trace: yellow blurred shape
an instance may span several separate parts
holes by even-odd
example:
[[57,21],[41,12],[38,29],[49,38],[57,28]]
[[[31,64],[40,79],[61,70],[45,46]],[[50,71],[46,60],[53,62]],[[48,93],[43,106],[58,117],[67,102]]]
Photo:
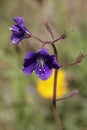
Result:
[[[52,75],[48,80],[44,80],[38,79],[37,82],[37,90],[40,95],[45,98],[52,99],[53,95],[53,88],[54,74],[54,69]],[[66,94],[68,91],[67,85],[68,86],[66,79],[66,75],[64,70],[60,69],[58,72],[57,83],[57,87],[56,91],[57,89],[56,94],[57,98],[59,98]]]

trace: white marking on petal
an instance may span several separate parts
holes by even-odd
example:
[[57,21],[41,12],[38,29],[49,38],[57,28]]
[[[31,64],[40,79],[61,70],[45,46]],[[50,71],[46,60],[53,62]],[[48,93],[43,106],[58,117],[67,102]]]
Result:
[[11,27],[8,29],[12,31],[12,28]]

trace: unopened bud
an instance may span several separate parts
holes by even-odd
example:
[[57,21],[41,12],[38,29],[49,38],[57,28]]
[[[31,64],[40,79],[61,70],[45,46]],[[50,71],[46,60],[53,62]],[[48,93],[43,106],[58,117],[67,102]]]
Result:
[[51,32],[51,28],[48,23],[47,21],[45,24],[45,26],[48,32]]
[[85,55],[82,53],[80,53],[77,57],[75,61],[75,63],[79,63],[78,64],[83,60],[86,55]]
[[79,90],[75,89],[73,89],[69,95],[69,97],[72,97],[78,94],[79,94]]

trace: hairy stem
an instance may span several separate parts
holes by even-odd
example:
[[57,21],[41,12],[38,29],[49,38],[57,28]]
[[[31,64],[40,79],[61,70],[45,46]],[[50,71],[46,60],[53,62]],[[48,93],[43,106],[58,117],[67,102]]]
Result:
[[44,43],[44,41],[35,36],[31,34],[31,37],[38,41],[42,43]]
[[56,39],[54,40],[54,36],[52,32],[50,32],[51,36],[53,40],[53,41],[44,41],[40,39],[32,34],[31,33],[31,37],[43,44],[53,44],[62,39],[64,39],[68,36],[65,34],[67,33],[63,34]]
[[56,90],[57,82],[58,70],[55,70],[54,80],[54,84],[53,97],[53,110],[56,123],[58,130],[62,130],[62,127],[60,119],[56,106]]
[[56,101],[59,101],[69,99],[75,96],[80,93],[79,90],[75,89],[74,88],[71,92],[71,94],[70,92],[68,96],[56,99]]
[[[56,123],[58,130],[62,130],[62,127],[60,119],[56,106],[56,92],[57,82],[58,70],[55,69],[54,78],[54,82],[53,95],[53,110]],[[58,57],[56,48],[54,44],[52,44],[53,49],[57,60],[58,62]]]

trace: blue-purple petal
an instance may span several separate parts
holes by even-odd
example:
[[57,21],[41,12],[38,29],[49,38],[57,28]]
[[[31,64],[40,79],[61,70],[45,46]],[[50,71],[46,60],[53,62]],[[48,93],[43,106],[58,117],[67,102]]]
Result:
[[33,63],[31,64],[27,67],[22,66],[24,67],[22,69],[23,71],[26,75],[30,75],[32,72],[35,64]]
[[24,23],[24,19],[21,17],[15,17],[14,20],[20,28],[28,34],[30,34],[30,33],[26,28]]
[[60,67],[61,66],[57,63],[59,62],[57,61],[55,56],[52,56],[52,68],[59,69]]
[[34,52],[30,52],[26,54],[24,60],[32,58],[36,55],[35,54]]
[[46,65],[44,65],[44,68],[39,67],[37,66],[35,70],[36,75],[41,79],[43,80],[47,80],[51,75],[52,74],[52,70]]
[[49,54],[47,49],[46,48],[42,48],[39,52],[40,55],[45,54],[43,55],[48,54]]
[[48,50],[46,48],[42,48],[37,54],[39,56],[40,55],[41,56],[45,56],[49,55]]
[[24,19],[21,17],[16,17],[13,19],[17,24],[17,25],[21,26],[19,27],[24,26]]
[[9,29],[15,33],[19,33],[20,31],[20,27],[19,29],[18,25],[11,25],[13,26]]
[[18,16],[13,19],[18,25],[24,24],[24,19],[21,17]]
[[25,38],[22,36],[23,37],[18,37],[18,36],[14,34],[16,33],[12,33],[11,38],[11,40],[13,44],[17,44],[22,40]]

